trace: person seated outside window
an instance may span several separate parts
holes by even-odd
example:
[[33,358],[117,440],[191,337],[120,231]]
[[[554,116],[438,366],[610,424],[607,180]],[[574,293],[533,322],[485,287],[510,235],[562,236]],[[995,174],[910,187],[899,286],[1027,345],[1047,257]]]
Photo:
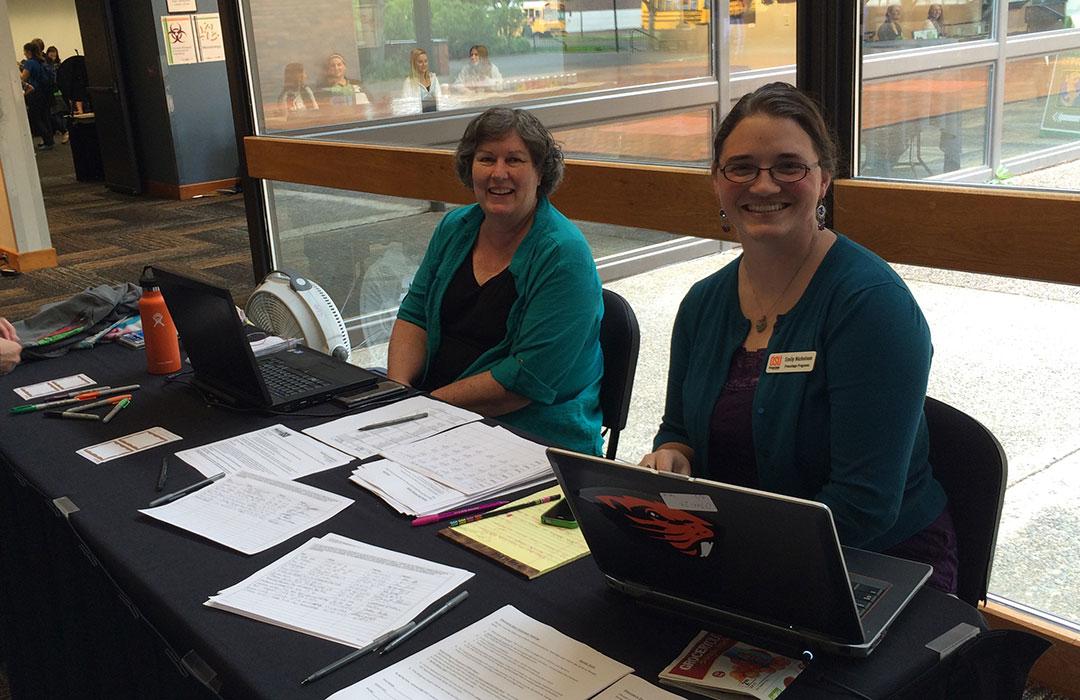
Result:
[[307,84],[307,76],[303,64],[294,62],[286,65],[284,69],[283,88],[278,100],[279,105],[288,112],[296,112],[319,109],[314,93]]
[[431,112],[436,110],[438,103],[442,96],[440,84],[437,75],[429,70],[429,61],[428,54],[423,49],[415,48],[410,51],[410,75],[404,79],[401,94],[406,101],[419,101],[423,112]]
[[904,39],[903,30],[900,21],[902,14],[902,7],[898,4],[892,4],[887,6],[885,19],[877,30],[876,35],[878,41],[892,41]]
[[370,99],[363,87],[361,80],[347,77],[347,64],[342,54],[332,53],[328,58],[326,64],[324,78],[318,89],[318,99],[325,106],[331,105],[340,106],[366,105],[370,104]]
[[470,90],[483,91],[498,91],[502,84],[502,77],[498,68],[490,61],[487,47],[483,45],[473,45],[469,51],[469,62],[462,69],[457,77],[456,84]]

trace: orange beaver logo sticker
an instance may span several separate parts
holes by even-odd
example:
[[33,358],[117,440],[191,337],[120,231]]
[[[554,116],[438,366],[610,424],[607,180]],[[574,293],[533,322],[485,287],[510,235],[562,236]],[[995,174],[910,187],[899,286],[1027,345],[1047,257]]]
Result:
[[603,495],[595,497],[595,501],[623,516],[635,528],[653,539],[667,543],[684,555],[696,557],[707,557],[713,546],[714,532],[710,523],[696,516],[684,511],[671,508],[662,502],[649,500],[629,495]]

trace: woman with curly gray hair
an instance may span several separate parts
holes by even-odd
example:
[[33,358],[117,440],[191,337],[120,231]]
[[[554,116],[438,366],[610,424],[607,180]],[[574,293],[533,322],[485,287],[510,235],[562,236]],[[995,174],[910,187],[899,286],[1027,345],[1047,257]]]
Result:
[[593,454],[601,453],[599,391],[602,368],[599,331],[602,309],[601,286],[589,247],[579,229],[547,201],[563,175],[563,155],[551,135],[535,116],[522,110],[492,107],[470,122],[454,155],[458,178],[475,193],[476,204],[449,212],[438,225],[421,264],[400,307],[389,345],[388,375],[393,380],[429,391],[434,397],[527,430],[558,445]]

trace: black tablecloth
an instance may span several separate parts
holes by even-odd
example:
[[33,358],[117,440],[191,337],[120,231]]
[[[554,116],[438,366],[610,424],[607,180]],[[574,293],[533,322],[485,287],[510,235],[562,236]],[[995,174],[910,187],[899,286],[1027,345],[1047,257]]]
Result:
[[[209,406],[182,380],[171,382],[145,374],[142,352],[106,345],[59,359],[25,365],[0,381],[0,584],[0,623],[15,697],[187,697],[208,692],[190,676],[191,669],[224,697],[314,698],[328,695],[476,621],[507,603],[629,666],[651,682],[703,625],[641,605],[607,589],[591,557],[530,581],[435,535],[438,525],[415,529],[378,499],[347,480],[353,465],[302,478],[304,483],[351,497],[356,503],[322,525],[258,555],[245,556],[136,513],[152,499],[162,456],[276,423],[302,429],[341,414],[328,404],[288,417],[232,412]],[[391,655],[369,656],[310,686],[300,687],[300,679],[349,651],[346,647],[203,606],[208,597],[258,571],[309,539],[330,532],[476,572],[466,586],[472,597]],[[910,686],[920,676],[947,673],[924,644],[961,622],[983,625],[973,607],[928,589],[920,593],[869,660],[817,659],[784,694],[785,698],[837,697],[845,685],[873,698]],[[143,384],[132,405],[109,423],[46,419],[42,414],[7,415],[7,408],[21,402],[11,388],[81,372],[109,385]],[[184,440],[96,466],[74,453],[78,449],[157,425],[181,435]],[[168,492],[200,479],[201,475],[178,459],[171,461]]]

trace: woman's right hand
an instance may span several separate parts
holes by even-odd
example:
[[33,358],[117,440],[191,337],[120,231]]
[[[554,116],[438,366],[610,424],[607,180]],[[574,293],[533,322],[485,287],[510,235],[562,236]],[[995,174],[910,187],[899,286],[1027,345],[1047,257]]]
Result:
[[15,368],[19,363],[21,359],[21,352],[22,346],[16,341],[0,338],[0,374],[6,374]]
[[[690,460],[683,450],[663,446],[655,451],[647,454],[642,458],[640,465],[652,468],[658,471],[666,471],[690,476],[691,470]],[[684,450],[690,450],[686,446]]]

